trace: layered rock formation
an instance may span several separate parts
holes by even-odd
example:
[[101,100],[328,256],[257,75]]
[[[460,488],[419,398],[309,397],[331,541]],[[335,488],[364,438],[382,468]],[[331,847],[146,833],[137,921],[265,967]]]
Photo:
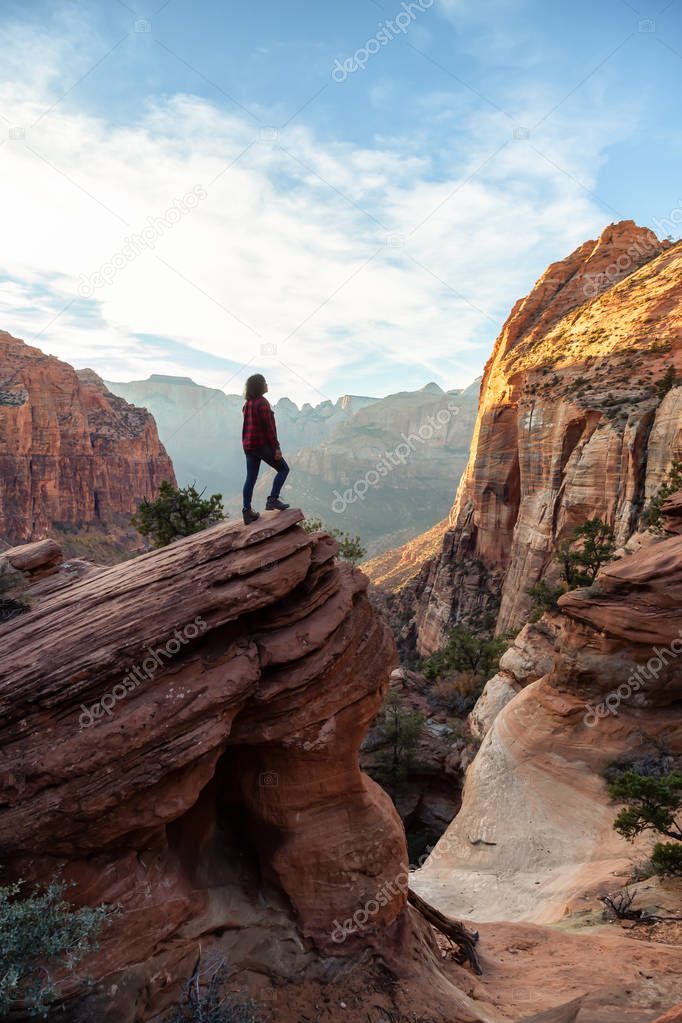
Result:
[[478,739],[483,739],[499,713],[521,689],[548,673],[552,667],[555,646],[560,628],[560,617],[545,615],[540,622],[526,625],[516,637],[500,659],[498,672],[486,682],[482,693],[468,718],[470,732]]
[[655,839],[646,835],[631,846],[612,829],[617,810],[608,798],[605,769],[620,757],[651,757],[669,765],[682,754],[682,721],[678,712],[682,691],[682,636],[679,609],[682,602],[682,537],[676,536],[641,549],[602,570],[595,588],[573,591],[560,599],[562,614],[561,635],[550,671],[521,690],[497,715],[467,775],[462,808],[417,879],[418,890],[445,911],[485,919],[555,921],[579,910],[584,897],[622,886]]
[[[115,902],[123,907],[88,970],[100,984],[93,992],[70,985],[72,1019],[122,1022],[157,1017],[194,965],[198,943],[221,950],[233,969],[249,969],[288,978],[315,964],[325,969],[321,952],[350,955],[358,941],[334,942],[335,923],[351,916],[406,867],[404,830],[387,796],[358,769],[359,744],[381,701],[395,653],[392,640],[367,603],[365,577],[334,559],[336,545],[327,534],[308,535],[298,526],[300,511],[264,515],[254,528],[224,524],[117,567],[101,570],[41,599],[34,608],[0,628],[0,853],[6,875],[44,881],[64,862],[64,878],[75,881],[74,898],[84,903]],[[396,885],[369,917],[361,942],[392,924],[403,908],[406,892]]]
[[154,421],[146,410],[137,408],[110,393],[94,373],[78,376],[72,367],[5,333],[0,331],[0,534],[10,544],[40,537],[55,524],[70,526],[92,523],[106,523],[131,516],[142,498],[153,497],[163,479],[174,481],[173,467],[159,439]]
[[677,386],[661,399],[656,385],[670,366],[682,371],[682,246],[659,242],[651,232],[628,221],[608,227],[597,241],[586,242],[566,259],[550,266],[529,295],[515,305],[498,339],[485,372],[470,461],[463,477],[439,557],[427,565],[405,599],[406,605],[417,603],[415,629],[419,650],[426,655],[438,647],[448,626],[500,604],[498,630],[520,625],[529,608],[528,589],[543,577],[552,582],[558,570],[552,561],[557,544],[588,518],[599,516],[613,526],[619,543],[624,543],[636,527],[642,507],[659,486],[673,459],[682,453],[682,390]]

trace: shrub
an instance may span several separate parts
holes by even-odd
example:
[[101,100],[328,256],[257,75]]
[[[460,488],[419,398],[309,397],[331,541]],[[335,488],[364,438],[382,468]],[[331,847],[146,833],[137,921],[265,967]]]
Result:
[[257,1004],[250,1000],[243,1001],[233,994],[223,994],[223,989],[228,979],[226,963],[222,959],[202,970],[199,963],[192,976],[185,982],[179,1003],[165,1023],[262,1023]]
[[424,716],[421,712],[408,710],[401,696],[395,690],[391,690],[386,698],[381,718],[387,746],[378,756],[374,775],[380,783],[389,785],[394,788],[406,779],[413,764],[424,722]]
[[613,531],[601,518],[593,518],[574,529],[572,536],[561,544],[556,556],[562,567],[562,574],[569,587],[587,586],[593,583],[601,567],[613,559],[615,551],[615,541]]
[[0,970],[0,1014],[4,1017],[17,1002],[25,1003],[31,1015],[45,1017],[58,991],[49,970],[60,969],[73,970],[80,960],[99,947],[95,938],[103,925],[119,912],[116,907],[106,906],[75,908],[64,897],[68,884],[57,878],[43,888],[35,887],[28,895],[24,895],[25,882],[20,881],[0,887],[0,946],[2,950],[2,964]]
[[669,391],[678,384],[676,372],[674,365],[669,365],[664,374],[657,382],[657,392],[659,400],[662,400]]
[[426,660],[421,669],[427,679],[436,680],[451,672],[466,672],[475,674],[479,678],[488,678],[496,671],[500,656],[509,646],[510,636],[500,636],[496,637],[477,633],[463,625],[457,625],[449,632],[445,646]]
[[322,531],[329,532],[337,541],[339,545],[339,557],[344,560],[354,565],[358,564],[365,558],[367,551],[358,535],[353,536],[337,528],[329,528],[319,519],[306,519],[302,524],[305,531],[311,533]]
[[536,584],[527,590],[532,599],[531,603],[530,622],[537,622],[545,612],[558,610],[557,600],[565,591],[565,586],[554,587],[550,587],[545,580],[541,580]]
[[131,520],[132,524],[142,536],[151,538],[154,547],[160,548],[179,538],[185,537],[201,531],[225,518],[221,494],[213,494],[208,500],[191,485],[178,489],[166,480],[160,484],[158,497],[154,501],[143,500]]
[[643,516],[643,523],[654,532],[660,534],[665,533],[664,518],[661,508],[666,499],[677,491],[682,488],[682,461],[674,459],[663,482],[645,510]]
[[470,713],[483,690],[484,682],[480,677],[463,674],[453,679],[442,679],[436,682],[432,695],[432,702],[449,713],[463,717]]
[[654,848],[651,858],[651,862],[655,872],[658,874],[663,874],[682,875],[682,846],[674,843],[657,843]]

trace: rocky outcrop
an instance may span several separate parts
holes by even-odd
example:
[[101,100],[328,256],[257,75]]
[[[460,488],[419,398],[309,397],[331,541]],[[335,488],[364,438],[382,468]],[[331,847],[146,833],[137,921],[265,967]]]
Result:
[[550,672],[524,688],[499,712],[467,775],[462,808],[414,883],[418,891],[446,912],[482,919],[555,921],[577,911],[585,898],[625,884],[635,863],[645,858],[654,839],[646,835],[631,846],[612,829],[616,811],[608,796],[605,778],[606,767],[621,758],[659,760],[666,770],[682,755],[682,724],[678,710],[682,691],[682,639],[679,610],[682,599],[682,537],[677,536],[641,549],[602,570],[593,588],[569,592],[559,600],[564,622]]
[[415,626],[419,650],[426,655],[438,647],[448,626],[499,606],[498,631],[520,625],[530,606],[529,588],[542,578],[554,582],[558,569],[553,559],[557,544],[588,518],[600,516],[614,528],[620,545],[634,532],[642,508],[658,487],[673,459],[682,453],[681,388],[675,387],[661,401],[657,384],[671,365],[682,371],[682,246],[659,242],[652,233],[627,221],[608,227],[597,241],[588,241],[562,262],[552,264],[527,297],[516,304],[498,339],[485,372],[470,459],[458,491],[440,556],[424,567],[408,600],[417,604]]
[[28,345],[5,332],[0,332],[0,534],[11,544],[38,538],[57,524],[72,527],[84,524],[107,523],[131,516],[142,498],[154,496],[162,479],[175,480],[172,465],[158,437],[154,421],[147,411],[130,405],[109,392],[99,378],[91,372],[79,377],[71,366]]
[[560,626],[557,616],[544,616],[540,622],[526,625],[516,637],[500,659],[498,672],[487,682],[468,719],[469,728],[474,738],[483,739],[499,713],[521,689],[549,672],[552,666],[555,646]]
[[69,991],[74,1019],[124,1022],[157,1017],[193,966],[198,944],[223,952],[232,967],[291,977],[330,954],[345,956],[394,922],[404,907],[405,891],[395,884],[358,938],[335,943],[335,923],[350,917],[405,868],[406,853],[403,829],[387,795],[358,769],[359,745],[379,706],[394,659],[394,642],[365,599],[367,580],[358,571],[335,561],[336,543],[326,534],[308,535],[298,526],[300,511],[265,514],[253,528],[226,523],[113,568],[104,569],[36,602],[34,608],[0,628],[0,853],[6,875],[45,881],[64,862],[64,878],[75,882],[74,898],[85,903],[118,902],[123,909],[87,969],[99,983],[93,994],[74,986]]

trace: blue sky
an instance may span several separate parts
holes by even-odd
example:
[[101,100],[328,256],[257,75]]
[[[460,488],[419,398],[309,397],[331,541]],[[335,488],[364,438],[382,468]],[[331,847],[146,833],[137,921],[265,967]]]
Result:
[[577,3],[351,0],[344,4],[264,1],[256,5],[177,0],[2,4],[0,16],[5,61],[0,76],[0,159],[3,169],[2,327],[49,352],[118,380],[175,372],[234,393],[250,371],[264,370],[274,395],[315,402],[347,392],[378,394],[421,386],[432,378],[445,387],[464,386],[479,373],[510,307],[553,262],[615,220],[630,218],[678,237],[681,210],[679,100],[682,71],[682,1]]

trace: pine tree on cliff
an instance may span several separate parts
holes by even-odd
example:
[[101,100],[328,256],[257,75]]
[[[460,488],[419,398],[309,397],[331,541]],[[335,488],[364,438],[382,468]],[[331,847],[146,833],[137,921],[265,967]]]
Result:
[[609,794],[613,800],[626,804],[614,821],[614,830],[630,841],[646,831],[652,831],[675,841],[655,844],[652,856],[652,864],[657,873],[667,873],[682,874],[682,824],[677,819],[682,809],[682,772],[673,772],[659,776],[643,775],[632,769],[625,772],[609,785]]
[[563,567],[563,576],[570,587],[588,586],[593,584],[601,567],[613,559],[616,547],[613,530],[601,518],[594,518],[586,521],[575,529],[571,537],[560,545],[557,557]]

